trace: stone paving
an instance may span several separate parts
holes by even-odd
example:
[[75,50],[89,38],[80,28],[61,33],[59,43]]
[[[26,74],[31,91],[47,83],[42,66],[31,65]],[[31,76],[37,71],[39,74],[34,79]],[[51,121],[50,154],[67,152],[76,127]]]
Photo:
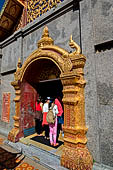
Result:
[[[0,138],[0,142],[1,140],[0,146],[4,147],[6,150],[14,152],[16,151],[14,150],[18,151],[22,151],[23,155],[25,155],[26,156],[24,160],[22,161],[23,167],[25,163],[29,164],[32,170],[65,170],[68,168],[61,167],[60,164],[60,156],[54,154],[54,150],[47,151],[37,147],[31,144],[29,145],[24,144],[20,142],[14,143],[7,140],[7,138],[1,138],[1,135]],[[95,163],[93,167],[93,170],[113,170],[113,167],[109,167],[104,165],[98,165],[100,164]],[[18,166],[16,170],[19,170],[21,166],[21,170],[22,170],[21,163],[20,166]]]
[[[25,155],[29,158],[30,158],[35,162],[39,163],[41,165],[45,168],[53,170],[66,170],[66,168],[60,166],[60,156],[55,155],[55,154],[51,152],[53,151],[46,151],[42,149],[36,147],[32,145],[26,145],[19,142],[17,143],[13,143],[9,141],[5,141],[5,143],[14,148],[18,149],[20,152],[21,148],[24,154]],[[95,163],[93,167],[93,170],[113,170],[113,167],[108,167],[104,165],[100,165],[96,163]],[[40,170],[42,170],[41,168]]]
[[32,145],[26,145],[19,142],[17,143],[13,143],[9,141],[8,142],[6,139],[5,144],[8,145],[13,148],[17,149],[18,151],[22,151],[23,154],[27,156],[27,157],[32,159],[34,161],[38,163],[46,168],[53,170],[66,170],[66,168],[60,166],[60,157],[51,152],[47,151],[44,150],[36,147]]

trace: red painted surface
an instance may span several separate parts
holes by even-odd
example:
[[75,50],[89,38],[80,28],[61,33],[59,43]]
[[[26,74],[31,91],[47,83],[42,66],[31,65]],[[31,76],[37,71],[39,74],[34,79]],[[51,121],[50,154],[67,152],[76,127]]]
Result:
[[23,134],[24,129],[27,129],[32,127],[35,126],[35,122],[34,118],[35,114],[35,104],[37,96],[37,92],[36,91],[31,85],[26,82],[23,82],[21,88],[21,93],[22,91],[21,98],[21,109],[20,124],[20,129],[19,138],[23,136],[24,136],[24,132]]
[[8,92],[4,93],[3,92],[3,96],[2,109],[2,118],[1,116],[2,121],[9,123],[10,119],[10,93]]

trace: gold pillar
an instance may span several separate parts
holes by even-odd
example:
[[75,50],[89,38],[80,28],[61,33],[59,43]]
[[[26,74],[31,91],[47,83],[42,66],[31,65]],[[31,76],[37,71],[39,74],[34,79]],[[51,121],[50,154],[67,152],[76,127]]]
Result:
[[72,70],[69,71],[71,72],[66,72],[61,75],[61,78],[63,86],[63,93],[64,113],[64,129],[63,127],[64,133],[64,146],[61,158],[61,165],[72,170],[91,170],[93,165],[93,160],[91,155],[87,148],[86,144],[87,142],[86,133],[88,129],[87,128],[85,124],[85,110],[84,91],[85,83],[83,70],[86,58],[81,54],[76,54],[72,53],[69,55],[73,65]]
[[17,136],[19,133],[19,126],[20,112],[20,88],[18,84],[19,83],[15,81],[15,82],[10,83],[12,84],[12,87],[13,85],[15,89],[15,93],[16,97],[14,98],[15,104],[15,115],[13,116],[14,122],[14,128],[9,132],[8,136],[8,140],[12,141],[13,142],[19,141],[18,140]]
[[21,93],[20,82],[19,78],[21,65],[21,61],[20,58],[19,58],[17,66],[17,69],[14,75],[15,77],[15,82],[14,80],[11,84],[14,88],[15,89],[15,93],[16,97],[14,98],[15,106],[15,115],[13,117],[14,121],[14,125],[13,130],[12,128],[8,135],[8,140],[13,141],[11,142],[16,142],[20,139],[18,138],[19,132],[19,128],[20,112],[20,101]]

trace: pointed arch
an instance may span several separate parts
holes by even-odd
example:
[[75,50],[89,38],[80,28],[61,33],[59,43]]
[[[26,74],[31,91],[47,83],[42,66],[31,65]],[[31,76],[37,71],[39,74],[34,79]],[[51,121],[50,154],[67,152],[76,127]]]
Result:
[[50,60],[58,67],[61,72],[61,75],[64,71],[64,60],[63,56],[67,54],[68,54],[68,52],[64,50],[57,46],[46,46],[46,47],[39,49],[35,50],[26,60],[23,65],[20,72],[20,81],[22,81],[25,73],[27,69],[32,63],[42,59],[46,59]]

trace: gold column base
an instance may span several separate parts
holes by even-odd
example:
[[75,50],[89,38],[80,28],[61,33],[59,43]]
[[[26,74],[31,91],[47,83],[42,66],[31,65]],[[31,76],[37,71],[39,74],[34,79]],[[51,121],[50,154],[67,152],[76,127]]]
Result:
[[19,140],[17,136],[19,133],[19,129],[15,127],[9,132],[8,136],[8,140],[10,140],[10,141],[15,143],[16,142]]
[[64,145],[64,146],[61,158],[61,166],[63,166],[71,170],[92,170],[93,164],[93,160],[91,155],[86,146],[82,147],[83,146],[79,146],[79,145],[74,148],[67,146]]

